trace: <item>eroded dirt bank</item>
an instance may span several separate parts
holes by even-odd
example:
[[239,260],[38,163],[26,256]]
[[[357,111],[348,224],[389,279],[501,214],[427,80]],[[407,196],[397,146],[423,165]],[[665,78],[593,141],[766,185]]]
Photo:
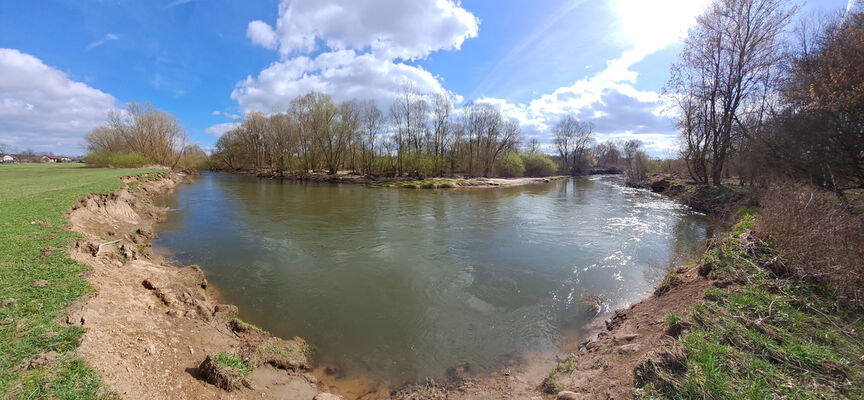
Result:
[[[634,368],[675,352],[664,318],[670,311],[681,315],[697,300],[702,298],[709,283],[690,267],[678,269],[676,285],[661,296],[650,297],[626,310],[617,311],[604,325],[604,317],[596,319],[596,334],[583,346],[564,346],[574,352],[560,355],[558,366],[536,363],[508,366],[490,377],[472,377],[469,366],[456,366],[448,372],[446,381],[392,388],[376,387],[371,384],[350,385],[319,373],[317,378],[308,372],[312,365],[303,339],[283,341],[236,319],[236,307],[217,303],[209,292],[206,280],[197,266],[180,268],[165,264],[151,253],[149,246],[153,226],[164,212],[152,203],[153,196],[170,191],[185,178],[175,173],[158,178],[126,178],[127,187],[114,195],[92,195],[67,215],[74,229],[85,237],[68,249],[71,257],[94,268],[87,278],[97,290],[71,307],[65,323],[82,325],[88,329],[78,351],[101,373],[107,384],[125,398],[236,398],[337,399],[326,391],[338,392],[348,399],[507,399],[632,398]],[[221,352],[240,355],[255,368],[245,382],[240,381],[237,390],[227,391],[203,380],[200,366],[207,356]]]
[[[70,257],[93,268],[86,277],[95,289],[94,293],[76,302],[69,310],[65,323],[80,325],[87,328],[78,351],[103,377],[107,384],[124,398],[132,399],[247,398],[322,399],[328,396],[315,378],[306,372],[309,367],[308,348],[300,338],[284,341],[236,320],[236,307],[216,303],[207,292],[207,282],[199,268],[194,266],[181,268],[165,264],[153,255],[148,246],[153,226],[164,211],[153,205],[154,196],[171,190],[185,178],[182,174],[166,174],[158,177],[126,178],[127,187],[112,195],[92,195],[85,199],[68,214],[73,230],[85,236],[69,248]],[[247,379],[241,379],[240,388],[230,392],[201,380],[203,372],[199,368],[206,357],[222,352],[240,355],[256,368]]]

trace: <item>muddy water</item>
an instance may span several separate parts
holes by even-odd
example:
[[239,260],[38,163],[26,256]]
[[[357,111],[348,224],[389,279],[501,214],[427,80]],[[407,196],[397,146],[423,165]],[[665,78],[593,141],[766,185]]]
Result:
[[520,361],[526,354],[551,356],[579,335],[597,311],[585,298],[597,298],[605,311],[645,298],[669,265],[693,259],[714,227],[711,221],[657,195],[618,186],[614,177],[577,178],[541,185],[489,190],[422,190],[366,188],[362,186],[277,182],[224,174],[205,174],[161,201],[174,210],[158,228],[154,248],[179,262],[199,264],[227,302],[240,306],[241,317],[282,337],[301,336],[317,347],[319,361],[344,373],[392,383],[444,375],[447,368],[468,361],[473,372],[496,371]]

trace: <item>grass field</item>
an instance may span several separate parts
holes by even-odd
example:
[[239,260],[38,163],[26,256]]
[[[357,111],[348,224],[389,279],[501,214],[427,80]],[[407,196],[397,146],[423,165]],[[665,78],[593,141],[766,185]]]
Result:
[[[66,257],[66,248],[79,235],[68,230],[68,223],[63,216],[79,199],[93,193],[113,193],[122,186],[119,177],[148,173],[156,170],[87,168],[80,164],[17,164],[0,166],[0,301],[6,300],[6,307],[0,307],[0,398],[26,399],[47,398],[72,398],[79,399],[113,397],[112,393],[103,388],[99,376],[83,360],[70,355],[77,347],[84,329],[61,323],[65,308],[72,302],[92,290],[81,274],[88,268]],[[21,365],[35,356],[50,352],[60,353],[59,358],[41,367],[21,369]],[[45,280],[44,286],[33,286],[39,280]]]

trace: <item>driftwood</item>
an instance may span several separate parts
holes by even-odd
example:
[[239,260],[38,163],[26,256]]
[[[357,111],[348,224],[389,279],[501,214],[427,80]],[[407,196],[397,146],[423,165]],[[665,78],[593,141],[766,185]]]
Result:
[[121,239],[120,239],[109,242],[103,243],[99,245],[97,251],[94,256],[97,257],[98,257],[101,251],[103,246],[113,244],[121,241]]

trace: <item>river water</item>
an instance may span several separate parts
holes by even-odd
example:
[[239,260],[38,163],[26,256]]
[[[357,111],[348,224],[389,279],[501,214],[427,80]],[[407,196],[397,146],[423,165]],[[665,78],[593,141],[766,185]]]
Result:
[[467,362],[474,372],[494,371],[522,360],[528,354],[553,355],[579,338],[598,312],[591,299],[599,299],[601,312],[624,306],[648,296],[668,267],[696,258],[715,226],[711,221],[659,195],[620,186],[616,177],[602,176],[573,178],[547,184],[499,189],[431,190],[368,188],[360,185],[281,182],[227,174],[205,173],[159,201],[172,209],[165,222],[157,226],[156,252],[182,264],[199,264],[225,301],[240,306],[240,317],[282,337],[302,336],[317,348],[317,360],[350,375],[355,374],[381,381],[398,382],[443,376],[448,367]]

